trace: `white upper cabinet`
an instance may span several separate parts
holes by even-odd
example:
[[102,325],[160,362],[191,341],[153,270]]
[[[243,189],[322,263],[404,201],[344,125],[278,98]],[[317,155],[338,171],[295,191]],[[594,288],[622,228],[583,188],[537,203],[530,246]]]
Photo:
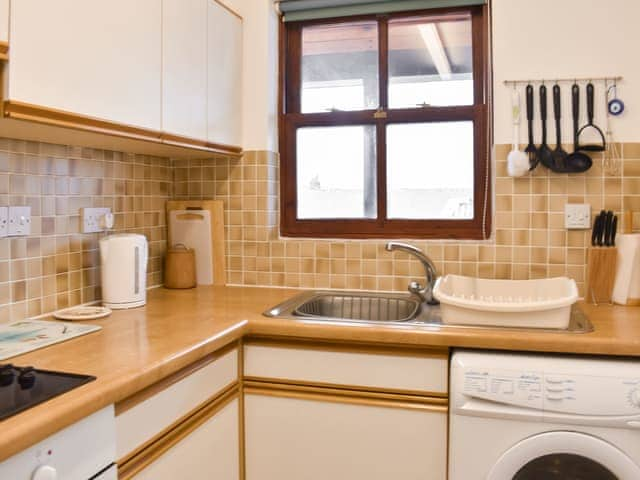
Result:
[[59,0],[53,1],[31,0],[12,1],[11,10],[11,64],[9,70],[9,99],[128,125],[159,131],[161,127],[162,19],[162,0]]
[[163,0],[163,27],[162,38],[163,74],[162,97],[163,101],[162,120],[162,130],[168,133],[203,140],[207,140],[207,3],[212,0]]
[[8,42],[9,36],[9,0],[0,0],[0,42]]
[[241,145],[241,110],[242,80],[242,19],[215,0],[208,0],[208,6],[208,116],[208,134],[207,138],[210,142],[227,145]]

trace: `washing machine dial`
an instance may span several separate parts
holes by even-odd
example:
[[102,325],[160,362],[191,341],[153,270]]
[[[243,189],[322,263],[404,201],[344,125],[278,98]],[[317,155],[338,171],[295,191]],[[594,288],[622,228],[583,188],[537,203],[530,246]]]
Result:
[[629,400],[632,405],[636,407],[640,408],[640,388],[635,388],[637,389],[632,390],[629,395]]
[[47,465],[42,465],[35,470],[32,475],[32,480],[57,480],[58,478],[57,471],[54,467]]

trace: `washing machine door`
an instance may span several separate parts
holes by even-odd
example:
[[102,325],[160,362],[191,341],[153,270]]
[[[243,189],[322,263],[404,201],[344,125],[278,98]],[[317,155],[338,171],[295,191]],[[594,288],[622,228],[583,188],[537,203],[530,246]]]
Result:
[[636,465],[625,453],[612,445],[596,437],[575,432],[558,431],[544,433],[527,438],[506,451],[499,459],[488,475],[487,480],[564,480],[569,479],[592,480],[617,480],[640,479],[640,466]]

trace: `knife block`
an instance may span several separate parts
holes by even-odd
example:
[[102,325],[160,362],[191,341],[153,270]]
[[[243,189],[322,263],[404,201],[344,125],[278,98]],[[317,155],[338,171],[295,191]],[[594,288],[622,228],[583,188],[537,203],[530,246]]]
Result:
[[590,247],[588,253],[586,302],[597,304],[612,302],[612,295],[616,272],[617,252],[617,248],[613,247]]

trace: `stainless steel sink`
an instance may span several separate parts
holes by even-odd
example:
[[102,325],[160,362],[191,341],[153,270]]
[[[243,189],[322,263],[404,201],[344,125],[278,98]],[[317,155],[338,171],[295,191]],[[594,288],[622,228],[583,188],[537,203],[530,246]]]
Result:
[[478,327],[450,325],[442,325],[439,306],[422,303],[415,295],[378,293],[354,291],[339,292],[335,291],[308,291],[300,294],[262,313],[268,317],[317,322],[383,324],[394,326],[430,326],[444,329],[455,328],[499,328],[503,330],[529,331],[542,332],[546,331],[555,332],[587,333],[593,330],[592,324],[579,308],[573,307],[570,324],[567,330],[557,330],[493,327]]
[[298,306],[292,312],[299,317],[326,318],[335,318],[360,321],[405,322],[414,318],[420,306],[420,302],[413,298],[390,296],[380,296],[361,294],[349,294],[319,293]]

